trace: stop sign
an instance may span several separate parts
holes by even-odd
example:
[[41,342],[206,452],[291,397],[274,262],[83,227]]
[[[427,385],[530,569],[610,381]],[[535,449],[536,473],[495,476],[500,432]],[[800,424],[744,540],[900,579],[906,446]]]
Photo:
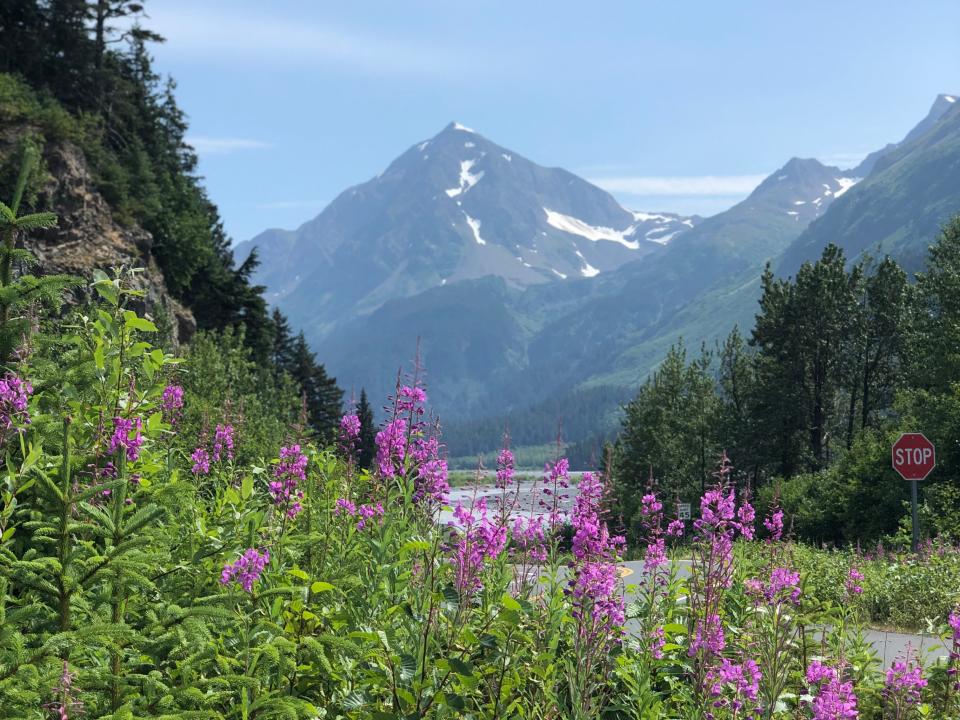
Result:
[[906,480],[924,480],[935,467],[935,447],[922,433],[905,433],[892,445],[892,467]]

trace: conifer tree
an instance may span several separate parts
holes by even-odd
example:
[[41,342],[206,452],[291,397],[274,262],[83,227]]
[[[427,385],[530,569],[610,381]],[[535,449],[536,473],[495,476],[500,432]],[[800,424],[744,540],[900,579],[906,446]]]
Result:
[[306,404],[308,423],[321,441],[332,442],[336,436],[342,409],[343,392],[336,384],[336,380],[328,375],[324,366],[317,363],[314,353],[310,350],[302,331],[293,343],[293,351],[290,372],[299,385]]
[[276,372],[283,372],[288,370],[292,367],[293,351],[293,342],[289,322],[279,309],[274,309],[271,318],[273,326],[273,340],[270,358]]
[[376,453],[376,446],[375,442],[376,430],[373,411],[364,388],[362,387],[356,413],[360,421],[360,428],[358,454],[358,462],[360,467],[364,469],[370,469]]
[[34,170],[38,160],[36,148],[27,143],[24,150],[20,173],[9,205],[0,202],[0,231],[2,238],[0,249],[0,362],[7,363],[16,349],[30,333],[30,318],[27,310],[38,302],[57,305],[61,302],[64,291],[76,283],[73,279],[63,275],[47,276],[39,278],[29,274],[14,276],[15,264],[25,265],[33,262],[33,256],[27,251],[16,247],[18,235],[34,230],[53,227],[57,221],[56,214],[43,212],[20,215],[19,212],[28,181]]

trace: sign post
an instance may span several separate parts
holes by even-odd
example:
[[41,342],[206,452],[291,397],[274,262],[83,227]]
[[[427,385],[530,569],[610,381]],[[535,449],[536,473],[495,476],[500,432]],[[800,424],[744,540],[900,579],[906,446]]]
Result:
[[936,465],[935,446],[921,433],[905,433],[893,444],[891,452],[892,467],[903,479],[911,482],[912,532],[912,551],[917,552],[919,541],[918,502],[918,481],[926,479]]

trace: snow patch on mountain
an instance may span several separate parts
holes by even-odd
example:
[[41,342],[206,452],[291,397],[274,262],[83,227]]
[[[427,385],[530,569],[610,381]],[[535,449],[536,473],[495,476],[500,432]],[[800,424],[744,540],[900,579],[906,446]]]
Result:
[[486,241],[481,237],[480,232],[481,223],[478,219],[473,218],[464,212],[467,224],[472,230],[476,242],[480,245],[486,245]]
[[580,270],[582,276],[589,278],[594,277],[600,273],[600,270],[590,265],[579,250],[574,252],[583,264]]
[[453,129],[465,132],[475,133],[476,131],[457,122],[453,122]]
[[840,189],[833,192],[834,198],[838,198],[848,191],[851,187],[861,180],[861,178],[855,178],[841,177],[835,179],[840,186]]
[[619,231],[612,228],[592,226],[577,218],[560,213],[543,207],[548,224],[561,231],[580,236],[593,242],[606,241],[616,242],[632,250],[640,249],[639,241],[629,240],[625,237],[633,231],[634,225],[623,231]]
[[452,198],[467,192],[471,188],[484,176],[483,170],[473,175],[471,171],[477,160],[462,160],[460,164],[459,187],[448,189],[445,191],[448,196]]

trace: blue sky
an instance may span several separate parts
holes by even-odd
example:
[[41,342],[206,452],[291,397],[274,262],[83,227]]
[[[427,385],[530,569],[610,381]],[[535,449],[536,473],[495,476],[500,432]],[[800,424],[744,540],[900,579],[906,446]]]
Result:
[[536,162],[566,168],[604,186],[632,209],[715,213],[737,202],[763,177],[796,155],[849,166],[870,151],[902,137],[926,112],[937,93],[960,93],[960,3],[953,0],[908,3],[889,0],[777,2],[656,1],[438,2],[430,0],[323,2],[220,0],[150,0],[146,24],[169,39],[154,49],[158,71],[174,75],[211,197],[219,205],[228,231],[239,242],[268,227],[293,228],[319,213],[342,189],[373,177],[405,149],[456,120]]

